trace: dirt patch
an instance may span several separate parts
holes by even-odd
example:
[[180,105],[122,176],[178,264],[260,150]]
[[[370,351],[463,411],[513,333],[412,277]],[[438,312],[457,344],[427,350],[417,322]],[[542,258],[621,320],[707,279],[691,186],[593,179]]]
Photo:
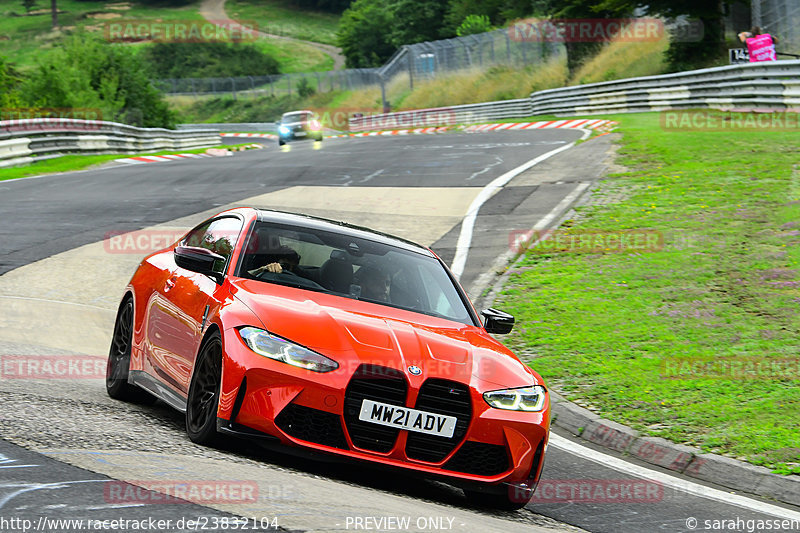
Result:
[[119,13],[91,13],[87,14],[87,18],[99,20],[106,20],[120,18],[123,16]]

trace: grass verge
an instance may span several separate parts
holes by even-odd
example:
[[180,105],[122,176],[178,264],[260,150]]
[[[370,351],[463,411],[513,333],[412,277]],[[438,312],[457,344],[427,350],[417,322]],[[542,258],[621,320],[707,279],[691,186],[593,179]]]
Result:
[[570,79],[569,85],[579,85],[628,78],[662,74],[667,71],[668,67],[665,54],[669,46],[669,39],[664,35],[660,40],[639,42],[617,41],[609,43],[603,47],[599,53],[589,59],[577,69]]
[[213,147],[173,151],[164,151],[152,153],[128,154],[80,155],[67,155],[57,158],[35,162],[26,165],[10,167],[0,169],[0,181],[22,178],[47,174],[60,173],[89,169],[110,161],[121,158],[139,156],[164,155],[182,153],[202,153],[211,148],[221,148],[234,149],[251,143],[236,145],[221,145]]
[[619,123],[623,136],[619,162],[631,170],[603,180],[593,195],[598,203],[578,209],[576,218],[564,224],[567,232],[651,229],[663,235],[663,249],[649,253],[548,253],[540,246],[528,251],[512,274],[497,304],[517,316],[520,326],[509,340],[550,383],[570,399],[620,423],[628,424],[645,434],[658,436],[770,467],[780,474],[800,473],[800,375],[797,364],[800,327],[800,185],[795,132],[763,131],[664,131],[656,113],[608,116]]
[[226,11],[230,17],[239,20],[251,20],[259,22],[260,31],[271,34],[292,37],[299,39],[327,44],[336,45],[336,34],[338,27],[340,15],[320,11],[302,10],[295,8],[290,0],[229,0],[226,6]]

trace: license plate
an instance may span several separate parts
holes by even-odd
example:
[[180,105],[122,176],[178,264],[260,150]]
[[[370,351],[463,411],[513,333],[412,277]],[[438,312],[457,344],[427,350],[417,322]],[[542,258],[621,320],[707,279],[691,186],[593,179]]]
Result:
[[359,420],[416,432],[445,437],[452,437],[454,433],[457,417],[443,415],[364,399],[360,411]]
[[297,137],[299,137],[306,136],[306,132],[304,131],[298,131],[293,134]]

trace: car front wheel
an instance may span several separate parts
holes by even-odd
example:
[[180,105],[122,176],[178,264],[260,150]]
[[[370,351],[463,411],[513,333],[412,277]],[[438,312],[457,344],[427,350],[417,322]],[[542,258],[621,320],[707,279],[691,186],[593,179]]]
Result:
[[204,344],[197,359],[188,394],[186,417],[186,428],[188,436],[193,442],[204,445],[211,446],[217,443],[218,435],[216,429],[217,413],[221,381],[222,357],[222,341],[219,333],[214,333]]

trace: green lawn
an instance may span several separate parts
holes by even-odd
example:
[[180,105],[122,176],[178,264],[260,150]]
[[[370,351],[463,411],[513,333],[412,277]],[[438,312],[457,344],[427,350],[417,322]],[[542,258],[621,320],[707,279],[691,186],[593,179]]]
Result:
[[239,20],[253,20],[258,22],[260,30],[266,33],[288,36],[304,40],[313,41],[321,43],[335,45],[340,15],[330,13],[299,10],[293,6],[289,0],[229,0],[226,4],[226,13],[232,18]]
[[331,56],[310,45],[279,39],[260,39],[251,43],[270,55],[278,61],[281,73],[314,72],[333,70],[335,62]]
[[[781,473],[800,473],[800,372],[798,368],[800,337],[800,177],[796,132],[663,131],[657,113],[605,116],[619,122],[622,135],[621,162],[630,171],[604,180],[594,195],[609,203],[579,209],[577,217],[564,226],[571,231],[649,229],[661,233],[664,244],[660,251],[640,253],[544,253],[541,247],[528,252],[515,268],[497,305],[516,315],[519,326],[508,342],[523,353],[553,388],[606,417],[650,434],[768,466]],[[751,378],[760,362],[773,362],[776,370]],[[730,360],[744,372],[731,377]],[[687,370],[686,360],[701,365],[699,370]],[[710,371],[708,361],[717,362]]]

